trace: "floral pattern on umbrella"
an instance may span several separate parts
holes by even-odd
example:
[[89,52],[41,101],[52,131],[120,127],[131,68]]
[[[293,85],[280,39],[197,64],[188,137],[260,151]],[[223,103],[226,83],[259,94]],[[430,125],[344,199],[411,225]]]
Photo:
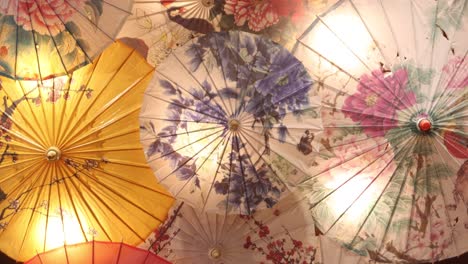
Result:
[[130,17],[119,35],[122,38],[133,38],[145,41],[147,48],[147,60],[154,65],[158,65],[175,48],[198,36],[215,31],[239,30],[262,35],[267,37],[278,43],[290,48],[294,42],[295,38],[310,22],[314,16],[333,2],[326,0],[267,0],[261,1],[253,0],[171,0],[169,1],[151,1],[139,2],[134,5],[134,15]]
[[[255,35],[241,32],[225,33],[214,33],[197,39],[173,53],[159,68],[146,94],[141,114],[141,138],[150,165],[159,179],[175,195],[193,205],[210,210],[234,212],[249,214],[258,208],[273,206],[288,189],[288,185],[293,185],[305,176],[303,171],[315,161],[311,151],[317,141],[321,129],[318,100],[311,88],[312,82],[301,63],[286,50],[268,40]],[[284,160],[291,161],[285,167]]]
[[[466,129],[468,76],[467,41],[466,5],[460,2],[440,2],[424,5],[417,1],[402,2],[361,0],[357,1],[342,0],[316,19],[298,40],[293,52],[304,64],[313,78],[322,102],[322,120],[324,128],[317,165],[310,170],[310,178],[299,185],[307,196],[318,228],[326,235],[339,240],[349,248],[376,261],[387,263],[397,262],[412,263],[435,261],[459,255],[467,250],[468,219],[466,197],[466,160],[468,156]],[[394,30],[403,24],[411,25],[408,30],[415,34]]]
[[0,74],[9,77],[20,79],[45,79],[70,73],[75,69],[88,63],[104,49],[114,38],[128,14],[131,7],[132,0],[95,0],[91,1],[85,0],[55,1],[33,0],[5,0],[0,5]]

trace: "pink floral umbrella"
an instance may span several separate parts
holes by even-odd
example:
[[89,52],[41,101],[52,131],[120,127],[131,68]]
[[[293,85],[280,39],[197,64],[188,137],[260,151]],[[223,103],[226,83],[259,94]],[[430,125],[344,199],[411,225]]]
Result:
[[0,75],[6,76],[18,79],[47,79],[55,76],[67,74],[79,67],[90,62],[106,47],[111,44],[131,10],[133,0],[68,0],[64,1],[54,0],[5,0],[0,3]]
[[308,212],[308,205],[293,193],[272,208],[260,211],[251,216],[227,215],[219,215],[202,212],[183,203],[179,203],[175,205],[166,223],[158,228],[150,238],[141,247],[148,249],[176,264],[202,263],[206,264],[215,263],[231,264],[238,263],[306,264],[333,263],[338,264],[367,263],[368,259],[347,250],[328,238],[316,236],[313,222]]
[[[317,13],[336,0],[209,0],[154,0],[152,1],[135,1],[132,15],[125,24],[119,36],[125,41],[135,47],[140,47],[150,63],[154,65],[158,64],[176,47],[184,44],[194,37],[214,31],[229,30],[240,30],[266,36],[277,42],[291,48],[295,38],[309,23]],[[141,46],[143,41],[145,47]]]
[[323,136],[320,140],[321,150],[317,163],[309,172],[310,178],[302,182],[301,187],[308,197],[311,209],[319,229],[326,235],[337,239],[353,250],[376,261],[408,263],[434,261],[462,254],[468,250],[468,176],[467,171],[468,63],[467,59],[468,45],[468,6],[461,1],[394,1],[342,0],[314,20],[297,41],[293,53],[302,60],[315,82],[322,100]]

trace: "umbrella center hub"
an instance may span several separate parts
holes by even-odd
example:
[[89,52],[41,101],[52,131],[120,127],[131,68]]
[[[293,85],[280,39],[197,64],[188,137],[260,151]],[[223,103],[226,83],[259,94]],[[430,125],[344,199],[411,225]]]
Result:
[[228,121],[228,127],[231,132],[238,132],[241,126],[241,124],[239,120],[237,119],[232,119]]
[[46,154],[46,156],[47,160],[51,162],[56,161],[60,159],[61,152],[57,147],[53,146],[48,149],[47,150],[45,154]]
[[422,118],[417,121],[417,127],[419,131],[424,132],[429,132],[432,128],[432,123],[429,119],[425,118]]
[[211,259],[220,259],[221,257],[221,250],[218,248],[213,248],[209,250],[208,254]]
[[206,7],[210,7],[214,5],[214,1],[216,0],[201,0],[202,5]]

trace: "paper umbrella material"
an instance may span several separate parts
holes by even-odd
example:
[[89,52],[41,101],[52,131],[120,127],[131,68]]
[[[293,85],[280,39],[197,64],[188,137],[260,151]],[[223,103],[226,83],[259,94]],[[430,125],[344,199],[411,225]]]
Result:
[[56,249],[39,254],[33,258],[25,262],[25,264],[169,264],[171,263],[149,251],[131,246],[123,243],[94,241],[70,245],[65,245]]
[[0,97],[2,101],[1,119],[0,162],[0,250],[18,261],[24,261],[38,254],[60,246],[94,240],[124,242],[130,244],[139,244],[165,219],[174,199],[162,187],[156,184],[152,171],[147,165],[139,140],[138,117],[143,93],[155,70],[144,59],[131,49],[118,42],[109,47],[95,62],[77,70],[70,76],[59,77],[42,82],[30,81],[16,81],[6,78],[0,78]]
[[135,1],[132,14],[124,25],[119,35],[122,41],[134,47],[139,48],[151,65],[159,65],[173,49],[184,44],[193,38],[216,31],[240,30],[265,36],[278,43],[290,48],[296,38],[309,24],[316,14],[331,4],[329,0],[266,0],[262,1],[254,0],[152,0],[148,1]]
[[308,210],[308,205],[294,194],[290,194],[272,208],[258,211],[251,216],[231,215],[222,215],[204,212],[193,208],[182,202],[178,202],[171,211],[170,216],[141,247],[152,251],[165,258],[175,264],[209,263],[217,263],[232,264],[237,263],[310,264],[322,263],[327,264],[350,264],[367,263],[369,259],[347,250],[334,241],[321,236],[316,236],[313,221]]
[[315,162],[312,152],[321,128],[319,102],[312,88],[313,82],[300,62],[282,47],[256,35],[237,31],[226,33],[213,33],[196,39],[172,53],[157,71],[146,92],[140,117],[141,139],[149,164],[162,184],[173,194],[196,208],[221,213],[232,213],[251,214],[254,210],[272,206],[288,192],[288,188],[307,176],[303,173]]
[[128,0],[12,0],[3,0],[0,4],[0,75],[6,76],[18,79],[45,79],[70,73],[77,68],[90,62],[103,51],[103,49],[113,42],[124,21],[130,13],[133,1]]
[[300,185],[308,198],[317,227],[326,235],[338,239],[349,248],[376,261],[409,263],[434,261],[462,254],[468,250],[468,187],[467,161],[468,71],[467,51],[468,47],[468,9],[466,1],[390,1],[342,0],[314,20],[297,42],[293,53],[305,66],[315,82],[315,86],[322,100],[322,119],[324,130],[320,143],[321,151],[315,167],[309,170],[311,177]]

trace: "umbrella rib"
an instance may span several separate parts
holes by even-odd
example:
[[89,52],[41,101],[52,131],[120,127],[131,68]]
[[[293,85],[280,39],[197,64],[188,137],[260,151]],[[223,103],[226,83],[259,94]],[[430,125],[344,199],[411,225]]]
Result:
[[208,69],[208,67],[206,66],[204,58],[202,57],[201,50],[201,44],[200,46],[195,43],[193,39],[191,40],[192,44],[192,48],[193,46],[201,62],[201,64],[205,70],[205,71],[207,75],[214,87],[219,98],[220,98],[221,102],[226,110],[224,112],[228,111],[228,107],[225,101],[221,95],[219,91],[219,89],[215,81],[214,80],[212,75]]
[[[376,75],[366,63],[348,46],[343,39],[340,38],[319,16],[317,16],[317,17],[322,24],[331,32],[332,32],[335,37],[345,46],[347,50],[351,52],[361,63],[364,66],[370,71],[372,76],[376,78],[380,83],[384,85],[387,90],[388,91],[393,95],[395,99],[401,103],[407,108],[409,107],[407,103],[407,102],[401,100],[400,98],[401,97],[394,93],[394,92],[385,80],[386,79]],[[383,97],[387,102],[394,106],[395,104],[391,101],[387,100],[387,98]],[[400,86],[403,86],[399,79],[400,78],[396,78]],[[372,89],[369,89],[374,92],[376,92]],[[364,83],[359,83],[362,84]],[[366,87],[369,88],[371,87]]]
[[[58,199],[59,207],[60,218],[62,226],[61,227],[63,234],[63,241],[64,247],[67,243],[66,237],[67,238],[65,229],[64,212],[67,212],[64,208],[61,195],[60,188],[60,184],[57,184],[57,195]],[[56,173],[55,166],[53,171],[54,175]]]
[[[218,40],[216,36],[217,35],[213,35],[213,37],[215,41],[216,51],[218,56],[222,59],[220,52]],[[224,78],[225,87],[228,88],[226,76],[222,62],[220,66],[220,67],[222,74],[223,80]],[[228,114],[231,115],[234,113],[234,109],[232,105],[231,100],[228,100],[229,105],[230,109],[228,110],[232,111]],[[216,54],[213,54],[213,58],[215,55]],[[229,34],[229,31],[228,33],[225,34]]]
[[[87,77],[86,84],[81,86],[87,87],[95,73],[96,69],[101,61],[102,55],[100,55],[93,63],[89,64],[90,66],[83,69],[87,69],[92,66],[91,71]],[[57,146],[62,146],[63,144],[62,142],[70,132],[65,129],[62,133],[59,133],[57,140]],[[77,103],[71,106],[73,107],[73,108],[71,112],[73,113],[78,111],[77,110],[78,106],[81,105],[81,101],[85,94],[84,92],[83,92],[79,94]],[[63,125],[61,121],[60,126],[60,131],[64,127],[66,128],[75,129],[76,125],[76,124],[72,126],[71,122],[73,118],[69,118],[65,120],[67,121],[64,126]],[[66,113],[63,110],[62,115],[62,119],[63,121],[63,115]],[[73,78],[74,72],[70,79],[70,83]],[[63,137],[60,137],[61,134],[63,134]]]
[[[68,75],[69,73],[64,61],[62,55],[58,46],[57,45],[56,41],[51,32],[48,24],[47,21],[46,17],[44,17],[43,12],[43,11],[40,4],[37,4],[38,9],[39,13],[43,20],[51,39],[60,59],[60,61],[65,71],[65,74]],[[46,3],[49,7],[55,14],[55,18],[56,16],[58,19],[58,16],[55,11],[55,7],[54,9],[46,0]],[[63,21],[59,18],[59,20],[61,21],[62,25],[64,25]],[[58,24],[53,24],[56,25]],[[54,85],[55,87],[55,82]]]
[[[200,87],[210,99],[214,101],[214,97],[208,92],[200,81],[194,76],[193,72],[188,69],[187,68],[177,55],[177,54],[178,53],[174,52],[172,54],[173,56],[178,62],[182,67],[190,76]],[[199,98],[194,95],[187,90],[182,87],[162,73],[158,71],[158,73],[159,73],[185,91],[193,97],[209,107],[218,113],[222,116],[226,116],[227,114],[228,113],[224,112],[222,108],[217,109],[211,106],[202,99],[204,98]],[[217,104],[216,102],[216,106],[220,106]]]
[[[71,195],[71,190],[66,181],[64,181],[65,188],[72,206],[73,210],[77,220],[80,227],[81,232],[85,241],[88,242],[88,240],[85,232],[83,228],[82,220],[81,220],[76,207],[74,200],[75,197]],[[67,173],[63,168],[63,166],[59,166],[60,171],[64,174],[62,175],[66,175]],[[64,232],[65,234],[65,229]]]
[[[69,27],[61,17],[62,15],[57,13],[55,8],[51,7],[49,2],[47,2],[47,5],[49,5],[51,11],[52,10],[53,11],[55,15],[60,21],[64,27],[65,29],[74,40],[74,43],[78,46],[85,56],[87,60],[87,62],[91,62],[92,60],[88,55],[85,50],[80,41],[78,41],[78,40],[72,32]],[[68,70],[64,64],[64,67],[68,75]],[[66,4],[70,6],[68,3],[69,2],[64,1]],[[63,64],[63,59],[61,58],[60,58],[62,62]],[[55,40],[54,43],[55,45]]]
[[[153,68],[151,70],[135,82],[133,83],[123,91],[115,96],[112,100],[106,103],[102,108],[95,112],[93,118],[89,118],[89,121],[85,123],[85,125],[80,128],[75,130],[75,133],[72,133],[69,140],[64,142],[64,147],[72,144],[91,134],[93,129],[88,130],[87,133],[83,133],[80,137],[76,135],[84,130],[98,117],[113,106],[127,95],[129,92],[138,88],[137,85],[140,85],[142,81],[143,81],[153,73]],[[121,117],[117,117],[109,121],[110,123],[117,122],[121,118],[126,117],[125,112]],[[86,111],[86,115],[88,113],[89,109],[93,106],[95,101],[94,100]],[[110,82],[109,82],[103,90],[107,88]],[[133,49],[132,53],[135,51]],[[100,92],[98,96],[101,94]],[[106,126],[102,127],[105,128]]]
[[[340,215],[324,233],[325,234],[327,234],[338,222],[344,215],[355,203],[360,197],[361,199],[362,194],[368,190],[368,189],[382,174],[390,165],[392,163],[387,163],[379,172],[375,177],[365,188],[351,203]],[[372,164],[391,151],[393,151],[390,149],[385,151],[379,156],[378,156],[371,162],[365,166],[351,177],[342,184],[339,186],[328,195],[325,197],[329,197],[329,196],[351,180],[353,179],[366,169]],[[321,201],[315,204],[316,205],[325,199],[322,199]],[[399,153],[403,150],[399,149],[398,152]]]
[[[103,86],[95,96],[94,98],[88,106],[88,107],[85,111],[80,117],[78,121],[82,120],[94,105],[97,99],[108,86],[116,75],[121,71],[123,67],[128,61],[132,55],[133,53],[134,55],[135,50],[132,50],[124,60],[113,73],[109,77],[109,79]],[[66,145],[69,140],[70,142],[70,139],[67,140],[64,138],[71,137],[74,135],[76,135],[77,131],[80,132],[84,129],[82,127],[79,131],[77,128],[79,122],[75,122],[75,123],[68,131],[64,133],[64,137],[62,137],[66,140],[62,143],[62,145]],[[93,69],[92,73],[89,77],[88,82],[86,86],[88,86],[90,81],[94,76],[96,74],[95,69],[100,65],[96,65]],[[82,93],[80,99],[80,101],[83,97],[84,93]],[[87,124],[88,125],[91,121],[88,121]],[[79,102],[75,105],[78,105],[80,102]],[[75,109],[76,111],[76,106]]]
[[[466,60],[468,52],[468,48],[464,54],[462,59],[456,67],[455,71],[451,75],[449,81],[448,79],[447,85],[443,90],[440,96],[437,97],[434,102],[431,102],[431,104],[429,112],[431,113],[438,114],[442,111],[446,109],[445,107],[439,107],[440,104],[444,105],[448,102],[446,101],[451,98],[453,94],[458,90],[456,89],[446,89],[450,87],[448,86],[454,79],[459,72],[460,69],[465,70],[462,73],[467,70],[468,66],[468,63],[464,63]],[[439,78],[439,81],[437,87],[440,87],[442,78]],[[441,100],[441,98],[446,98],[445,100]],[[461,98],[464,95],[460,95]],[[463,64],[463,68],[462,67]]]
[[[371,208],[368,214],[360,226],[358,230],[354,236],[350,244],[350,247],[353,247],[356,240],[359,234],[364,226],[367,222],[367,221],[374,211],[378,203],[379,203],[385,192],[392,182],[396,176],[396,174],[401,165],[403,165],[403,162],[399,162],[392,175],[383,189],[380,193],[380,195]],[[390,227],[401,195],[405,185],[406,185],[407,176],[408,176],[409,167],[408,167],[405,174],[404,179],[399,189],[399,193],[392,209],[389,220],[386,226],[382,240],[381,245],[384,243],[386,235]],[[414,150],[414,143],[405,151],[404,157],[407,157],[408,154]],[[410,141],[414,141],[413,137]],[[412,142],[408,142],[409,145]]]
[[[317,55],[321,58],[325,60],[340,71],[367,89],[375,93],[379,94],[381,93],[377,92],[368,85],[359,81],[359,79],[349,73],[339,66],[333,62],[329,60],[302,41],[298,39],[299,44],[303,45],[304,47]],[[394,105],[393,102],[389,101],[386,97],[380,97],[388,103]],[[399,97],[392,93],[393,94],[395,98],[400,99]],[[377,76],[372,75],[375,77]],[[386,89],[389,90],[390,92],[390,89]]]
[[[39,194],[36,198],[36,200],[35,204],[33,208],[30,208],[32,211],[30,215],[28,223],[26,226],[26,232],[24,236],[22,237],[21,241],[22,241],[19,248],[19,252],[21,252],[23,248],[24,244],[26,240],[27,232],[31,227],[32,220],[34,216],[39,199]],[[40,177],[37,177],[34,183],[32,183],[32,185],[37,182],[39,181]],[[42,177],[43,179],[43,185],[46,185],[44,184],[45,182],[47,177]],[[23,193],[27,193],[33,189],[32,187],[31,189]],[[31,196],[31,198],[34,198],[34,196]],[[15,214],[13,216],[17,214],[15,212]],[[43,174],[46,175],[46,174],[47,173]],[[11,218],[10,221],[11,223]],[[45,243],[44,246],[45,248]]]
[[[241,133],[240,135],[242,136],[247,143],[248,144],[249,144],[259,157],[259,159],[261,159],[263,160],[265,165],[267,165],[270,170],[274,175],[277,180],[285,187],[287,187],[287,185],[284,181],[277,173],[275,169],[274,169],[269,161],[263,157],[263,154],[259,152],[259,150],[252,144],[250,140],[249,141],[245,135],[247,135],[253,139],[256,140],[255,138],[247,133]],[[302,170],[296,167],[297,170],[305,174]],[[276,151],[272,151],[276,153],[276,155],[281,156]]]
[[74,140],[69,143],[70,147],[63,150],[69,150],[79,148],[79,147],[89,145],[98,142],[104,141],[108,139],[110,139],[132,133],[132,132],[136,132],[140,129],[136,128],[130,128],[131,130],[129,131],[121,132],[111,136],[104,137],[100,139],[88,142],[77,146],[72,146],[81,140],[88,137],[93,134],[101,132],[106,128],[123,119],[130,116],[131,114],[139,111],[140,107],[136,108],[138,109],[132,109],[121,115],[113,118],[102,125],[94,127],[93,127],[84,133],[80,134],[80,136],[74,137],[73,136]]
[[228,145],[230,140],[230,138],[228,134],[227,136],[223,138],[223,141],[227,139],[227,141],[225,142],[221,156],[218,160],[217,163],[217,167],[215,171],[214,176],[207,194],[206,197],[206,198],[203,202],[203,206],[201,211],[205,212],[205,208],[209,198],[215,182],[216,181],[219,170],[222,164],[223,159]]
[[[162,72],[156,69],[156,72],[163,76],[166,79],[177,86],[178,87],[185,92],[195,99],[199,101],[222,116],[226,115],[227,114],[218,110],[222,110],[222,108],[217,109],[211,105],[201,98],[200,98],[192,93],[191,93],[168,76]],[[173,57],[181,64],[186,71],[188,73],[189,73],[193,80],[195,80],[205,93],[212,101],[214,98],[209,92],[205,90],[204,86],[199,82],[180,60],[173,52]],[[216,106],[220,106],[217,103]]]
[[[154,158],[148,158],[147,161],[149,163],[153,161],[157,160],[178,152],[178,151],[190,146],[200,141],[208,138],[224,130],[224,128],[219,130],[218,130],[213,133],[212,133],[187,144],[175,150],[174,149],[166,153],[160,153],[163,154],[158,157]],[[201,149],[199,152],[202,151]]]
[[[99,219],[101,219],[95,214],[94,210],[100,207],[91,208],[89,204],[87,202],[83,195],[83,192],[76,186],[75,182],[71,180],[72,187],[76,190],[77,190],[77,194],[93,217],[94,217],[94,219],[97,223],[107,239],[108,240],[110,241],[111,239],[110,235],[107,232],[102,225]],[[80,171],[73,172],[70,167],[65,166],[63,167],[63,171],[66,172],[65,168],[67,168],[71,175],[69,178],[77,178],[79,182],[81,182],[82,186],[83,186],[89,190],[91,190],[89,186],[86,182],[83,182],[80,178],[78,172]],[[84,210],[83,213],[85,213]],[[74,197],[77,198],[79,197]]]
[[239,136],[235,135],[233,135],[233,143],[235,140],[236,146],[237,151],[238,149],[238,161],[240,166],[241,174],[242,184],[244,192],[246,207],[248,216],[249,215],[251,215],[251,210],[250,206],[249,197],[247,193],[247,188],[246,184],[245,179],[247,175],[245,173],[242,161],[242,158],[240,154],[240,147],[239,140],[240,140]]
[[[19,23],[15,23],[16,25],[16,31],[15,50],[15,57],[14,74],[14,78],[16,79],[18,78],[17,73],[18,54],[19,52],[18,53],[19,36],[18,38],[19,31],[19,27],[20,27]],[[14,15],[14,20],[17,21],[18,21],[19,9],[19,2],[13,2],[13,1],[9,3],[16,3],[16,12]]]
[[[125,131],[124,130],[119,133],[114,134],[94,140],[78,145],[65,149],[62,150],[65,152],[67,152],[76,149],[88,146],[92,146],[98,143],[102,142],[106,142],[107,140],[114,139],[125,136],[130,136],[133,134],[134,134],[138,133],[139,129],[131,128],[131,130]],[[91,134],[98,133],[100,132],[98,131],[93,131],[95,132]]]
[[[42,84],[43,77],[41,71],[40,63],[39,58],[38,45],[36,37],[37,36],[33,33],[35,32],[34,27],[32,21],[31,12],[30,12],[32,9],[28,2],[26,2],[26,5],[29,12],[27,12],[31,28],[31,32],[33,43],[35,49],[35,53],[37,62],[38,72],[41,82]],[[19,7],[19,1],[18,3],[18,9]]]
[[[229,208],[230,210],[229,199],[230,192],[229,190],[231,186],[232,171],[233,165],[232,167],[233,161],[233,155],[228,155],[229,157],[229,171],[228,178],[227,191],[226,195],[225,208],[224,217],[227,218],[228,212]],[[233,148],[234,150],[234,143],[231,139],[231,153]],[[224,227],[223,230],[224,232]]]
[[[3,165],[0,168],[1,169],[3,169],[9,167],[16,167],[20,165],[22,165],[22,163],[26,163],[28,161],[37,161],[35,162],[30,163],[32,164],[24,165],[25,166],[23,169],[17,170],[13,173],[6,177],[2,176],[2,179],[0,180],[0,184],[2,184],[7,181],[19,174],[25,171],[33,166],[38,163],[42,162],[42,160],[37,160],[40,158],[35,158],[22,162],[13,163],[6,165],[1,164]],[[22,181],[21,181],[19,185],[21,185],[25,183],[27,179],[27,177],[24,177]]]
[[219,122],[211,122],[200,120],[202,121],[192,120],[174,119],[162,118],[154,117],[140,116],[139,118],[143,119],[156,120],[163,121],[167,121],[171,122],[176,121],[193,123],[208,124],[218,124],[219,126]]
[[[448,211],[445,199],[445,195],[443,191],[441,180],[441,179],[442,178],[437,175],[440,191],[441,194],[443,199],[442,199],[444,206],[444,210],[447,221],[447,223],[450,223],[451,222],[450,215]],[[452,241],[454,244],[455,250],[456,252],[460,252],[457,245],[457,242],[454,235],[453,229],[451,229],[451,235]],[[435,144],[437,142],[431,141],[440,157],[444,157],[443,156],[439,149],[435,145]],[[450,169],[449,168],[446,163],[442,163],[445,168],[448,169]],[[438,172],[439,171],[435,170],[436,174],[438,174]],[[441,143],[442,142],[439,142],[439,146]],[[465,207],[466,209],[466,204]]]
[[[364,20],[352,0],[349,0],[350,3],[355,11],[358,15],[361,21],[365,27],[367,31],[367,32],[372,39],[374,44],[377,48],[382,57],[389,66],[388,60],[385,57],[382,51],[381,47],[368,27],[367,23]],[[375,77],[382,83],[386,86],[389,91],[391,91],[384,81],[386,80],[381,80],[377,75],[376,77],[373,73],[371,74]],[[387,23],[387,24],[391,24],[390,23],[387,16],[386,17],[386,12],[384,11]],[[399,78],[396,78],[400,86],[403,86]],[[393,36],[394,33],[392,28],[390,25],[390,30]],[[381,6],[384,10],[382,3],[379,1],[381,5]],[[370,70],[368,66],[363,63],[366,67]],[[399,101],[403,104],[405,102]],[[418,113],[419,111],[419,106],[418,108]],[[407,106],[406,103],[405,106]]]
[[151,137],[143,138],[140,141],[142,142],[156,139],[160,138],[164,138],[182,135],[187,135],[200,132],[204,132],[212,130],[217,128],[224,127],[225,126],[219,125],[216,126],[193,130],[181,132],[172,133],[170,134],[156,135]]
[[[203,162],[199,165],[191,176],[186,180],[185,179],[185,183],[174,196],[177,197],[180,193],[187,185],[192,179],[194,177],[198,174],[198,172],[203,166],[208,159],[221,144],[224,140],[224,138],[221,138],[221,139],[217,144],[211,151],[208,156],[204,158]],[[167,176],[159,181],[161,182],[167,178],[169,176],[179,169],[200,153],[203,149],[199,151],[195,154],[196,155],[190,157],[190,159],[186,162],[185,162],[175,170],[173,171]],[[204,149],[209,148],[207,147],[219,138],[216,138],[209,143],[208,143]]]
[[146,91],[145,94],[146,95],[155,99],[161,101],[170,105],[173,105],[182,109],[189,110],[203,115],[220,121],[221,122],[225,122],[227,121],[224,117],[222,118],[207,113],[199,110],[193,109],[185,105],[164,99],[164,98],[149,94]]

